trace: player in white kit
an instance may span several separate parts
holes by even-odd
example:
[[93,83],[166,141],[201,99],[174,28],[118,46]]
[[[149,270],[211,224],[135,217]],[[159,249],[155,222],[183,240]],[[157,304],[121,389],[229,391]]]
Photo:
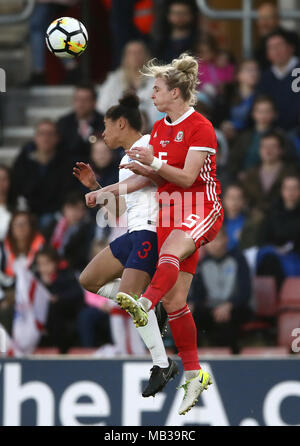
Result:
[[[94,191],[86,194],[86,202],[89,207],[96,207],[96,195],[101,201],[101,196],[107,197],[108,192],[119,200],[120,186],[126,187],[125,198],[128,223],[128,232],[115,240],[107,247],[95,256],[80,275],[80,283],[87,290],[115,300],[116,294],[120,291],[133,295],[140,295],[149,284],[155,271],[158,258],[156,227],[156,220],[158,212],[158,207],[155,197],[156,187],[150,179],[124,169],[120,171],[119,183],[108,186],[99,191],[100,187],[89,165],[78,163],[73,173],[80,181]],[[142,123],[141,116],[138,108],[139,102],[135,95],[129,94],[120,100],[118,105],[111,107],[105,115],[105,129],[103,133],[104,141],[110,149],[115,149],[121,146],[128,150],[133,147],[148,146],[150,135],[141,135],[140,131]],[[178,372],[177,364],[167,357],[154,311],[151,311],[147,326],[138,328],[139,333],[149,350],[152,357],[153,365],[152,371],[148,385],[143,392],[144,397],[153,396],[165,386]],[[125,155],[121,160],[121,164],[131,162],[129,155]]]

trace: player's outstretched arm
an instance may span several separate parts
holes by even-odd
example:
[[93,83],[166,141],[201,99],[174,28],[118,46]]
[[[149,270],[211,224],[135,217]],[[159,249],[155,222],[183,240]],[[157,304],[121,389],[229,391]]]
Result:
[[73,175],[86,187],[93,191],[100,189],[101,189],[101,187],[97,181],[96,178],[95,174],[92,169],[90,165],[91,164],[86,164],[82,162],[77,162],[75,167],[73,169]]
[[100,190],[93,191],[85,195],[86,205],[91,208],[95,207],[98,203],[103,202],[108,199],[112,195],[117,198],[119,197],[141,189],[152,183],[149,179],[139,175],[132,175],[127,179],[121,182],[115,183],[100,189]]
[[202,167],[207,156],[208,152],[204,151],[189,151],[186,157],[185,164],[183,169],[177,168],[164,163],[150,153],[149,149],[141,147],[136,147],[130,150],[130,156],[131,158],[151,167],[163,178],[169,182],[177,185],[183,188],[188,188],[194,183]]
[[130,170],[137,175],[141,175],[150,179],[152,183],[153,183],[157,186],[160,186],[166,182],[164,179],[151,168],[149,166],[143,165],[139,163],[133,162],[125,164],[119,166],[121,170],[123,168]]
[[148,178],[138,175],[133,175],[121,182],[120,182],[107,186],[97,193],[106,192],[110,192],[114,194],[115,196],[124,195],[134,192],[143,188],[151,184],[151,182]]

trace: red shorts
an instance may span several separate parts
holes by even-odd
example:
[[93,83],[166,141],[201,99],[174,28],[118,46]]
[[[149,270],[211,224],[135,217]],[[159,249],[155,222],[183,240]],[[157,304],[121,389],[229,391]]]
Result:
[[157,228],[158,246],[158,252],[160,252],[162,245],[169,235],[174,229],[180,229],[189,234],[194,240],[196,247],[195,252],[180,263],[180,271],[186,272],[194,274],[197,266],[199,255],[198,248],[212,241],[218,233],[222,225],[224,216],[223,209],[220,201],[217,202],[206,202],[204,208],[204,215],[200,216],[192,212],[185,217],[178,220],[176,214],[176,210],[174,206],[167,206],[160,209]]

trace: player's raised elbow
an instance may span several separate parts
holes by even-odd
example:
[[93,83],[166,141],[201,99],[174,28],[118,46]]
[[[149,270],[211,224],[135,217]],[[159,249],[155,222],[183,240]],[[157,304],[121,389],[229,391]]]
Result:
[[191,179],[188,179],[185,184],[185,188],[190,188],[193,184],[195,180]]
[[196,179],[193,175],[187,174],[182,178],[182,183],[181,187],[185,188],[186,189],[191,187],[195,181]]
[[176,184],[182,188],[185,189],[187,189],[192,186],[192,185],[194,181],[192,181],[188,178],[181,178],[179,179],[178,179],[176,183],[174,184]]

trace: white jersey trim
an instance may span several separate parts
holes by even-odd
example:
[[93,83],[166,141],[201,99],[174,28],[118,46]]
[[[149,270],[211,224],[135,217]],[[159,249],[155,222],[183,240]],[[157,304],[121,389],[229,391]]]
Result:
[[216,150],[212,148],[206,147],[191,146],[190,145],[189,150],[198,151],[206,151],[211,153],[214,154],[216,153]]
[[185,113],[179,118],[176,121],[172,122],[168,122],[167,117],[164,118],[164,123],[169,126],[175,126],[182,122],[192,114],[193,114],[195,110],[194,109],[193,107],[190,107],[188,111]]

